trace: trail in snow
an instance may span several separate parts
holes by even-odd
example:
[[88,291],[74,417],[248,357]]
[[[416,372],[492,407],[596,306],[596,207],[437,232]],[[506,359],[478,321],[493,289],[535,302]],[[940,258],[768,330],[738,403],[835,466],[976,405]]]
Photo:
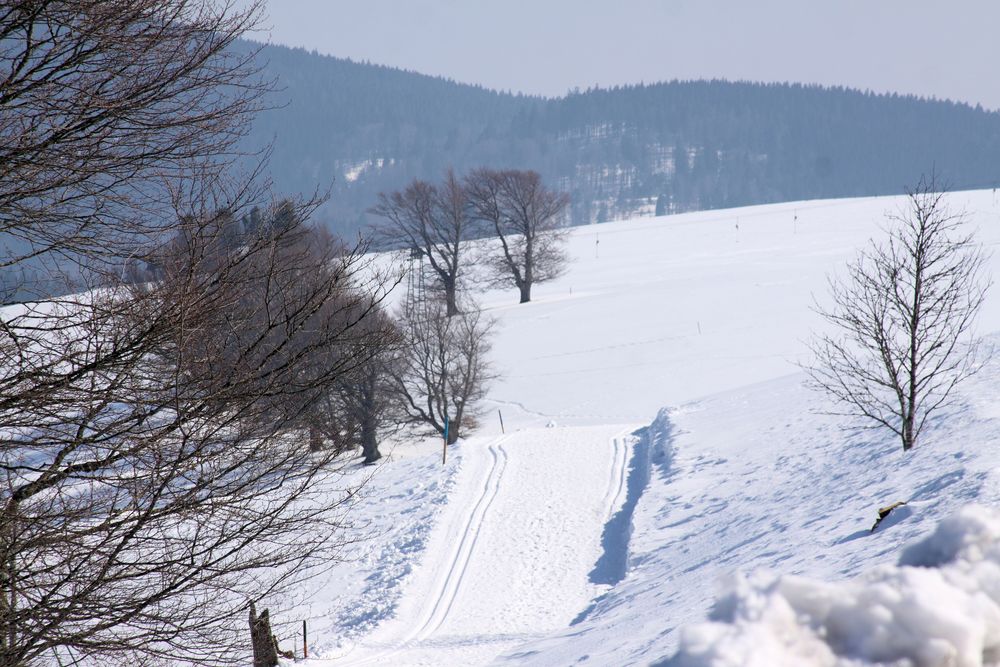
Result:
[[472,440],[463,444],[463,459],[449,504],[430,538],[426,552],[408,582],[397,615],[343,656],[331,655],[315,664],[356,665],[401,665],[484,664],[506,650],[568,624],[603,588],[592,583],[587,576],[602,555],[601,531],[626,500],[632,429],[619,426],[537,429],[508,434],[492,441]]
[[609,506],[618,510],[607,517],[602,535],[603,553],[588,576],[594,584],[615,585],[624,578],[627,573],[633,513],[649,479],[649,449],[644,437],[633,442],[631,462],[629,463],[623,440],[616,438],[615,445],[623,450],[618,460],[618,486],[615,499]]
[[438,591],[431,597],[435,602],[429,609],[429,613],[426,619],[418,628],[411,639],[423,640],[439,629],[447,617],[456,599],[478,539],[484,518],[499,493],[500,484],[507,461],[507,455],[501,442],[507,438],[502,438],[500,442],[488,448],[492,462],[483,490],[462,529],[462,536],[450,561],[450,565],[443,568]]
[[[455,542],[455,546],[447,561],[442,564],[422,616],[413,629],[393,646],[353,661],[349,654],[340,664],[351,665],[396,664],[394,658],[416,642],[422,641],[433,634],[445,620],[454,602],[475,546],[484,517],[497,496],[507,459],[502,443],[510,437],[506,435],[487,445],[490,464],[481,481],[480,490],[457,527],[457,531],[460,536]],[[473,476],[482,475],[477,465],[477,470],[468,472]]]

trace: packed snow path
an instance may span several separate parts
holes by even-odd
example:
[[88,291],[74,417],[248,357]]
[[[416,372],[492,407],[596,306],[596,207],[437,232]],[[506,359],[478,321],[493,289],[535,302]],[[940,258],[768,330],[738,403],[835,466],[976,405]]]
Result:
[[602,528],[624,502],[629,461],[633,450],[628,427],[618,426],[530,429],[492,439],[472,439],[464,444],[459,475],[446,509],[432,535],[426,551],[407,584],[397,615],[344,655],[324,663],[342,665],[480,665],[526,641],[568,626],[602,589],[588,578],[602,552]]

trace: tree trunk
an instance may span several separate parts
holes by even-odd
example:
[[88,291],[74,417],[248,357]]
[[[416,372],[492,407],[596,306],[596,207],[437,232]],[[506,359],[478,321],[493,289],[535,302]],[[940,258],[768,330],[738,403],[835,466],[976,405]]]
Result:
[[457,290],[454,283],[445,283],[445,290],[446,312],[447,317],[451,317],[460,313],[457,303]]
[[14,665],[20,662],[15,657],[17,653],[17,628],[15,621],[17,610],[17,580],[15,544],[17,504],[12,501],[3,513],[0,528],[0,574],[0,665]]
[[253,667],[278,667],[278,649],[276,640],[271,629],[268,610],[266,609],[257,617],[255,606],[251,601],[249,615],[250,628],[253,653]]
[[915,438],[914,429],[914,414],[911,410],[908,414],[904,416],[902,427],[902,439],[904,452],[910,450],[914,445]]
[[378,407],[376,395],[378,391],[377,376],[372,370],[368,375],[364,384],[361,388],[360,396],[359,425],[362,450],[364,457],[363,464],[367,465],[375,462],[381,458],[378,446],[377,434],[378,430]]
[[309,426],[309,445],[310,451],[316,452],[321,451],[324,447],[322,436],[319,430],[313,426]]
[[530,302],[531,283],[525,282],[520,286],[520,303],[525,303]]
[[382,456],[378,448],[378,444],[376,436],[376,429],[371,419],[366,418],[362,420],[361,429],[361,439],[362,449],[364,456],[363,464],[367,465],[378,461]]

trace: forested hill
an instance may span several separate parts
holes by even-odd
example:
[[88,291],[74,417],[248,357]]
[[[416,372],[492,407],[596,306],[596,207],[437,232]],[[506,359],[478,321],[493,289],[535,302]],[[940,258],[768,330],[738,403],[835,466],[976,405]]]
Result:
[[260,52],[266,75],[277,79],[282,90],[273,99],[283,106],[262,114],[247,140],[257,146],[274,141],[270,168],[278,192],[299,192],[332,186],[332,200],[319,214],[343,233],[359,227],[378,192],[398,188],[414,177],[437,179],[449,165],[460,171],[481,165],[537,169],[553,184],[572,193],[574,223],[579,224],[645,213],[683,211],[799,199],[897,193],[933,169],[955,188],[991,186],[1000,179],[1000,114],[962,104],[815,86],[714,81],[674,82],[590,90],[552,99],[507,94],[414,73],[310,53],[302,49],[268,46]]

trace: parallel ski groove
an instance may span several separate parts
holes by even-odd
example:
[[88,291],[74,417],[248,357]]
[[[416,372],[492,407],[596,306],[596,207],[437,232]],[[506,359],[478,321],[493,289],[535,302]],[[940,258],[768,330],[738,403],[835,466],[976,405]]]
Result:
[[507,454],[501,444],[511,436],[507,435],[491,443],[488,448],[492,461],[482,486],[482,490],[463,521],[462,534],[450,556],[446,576],[442,577],[432,596],[433,601],[417,625],[417,629],[407,634],[398,646],[386,652],[370,656],[354,662],[339,664],[364,665],[389,658],[409,648],[416,641],[428,638],[441,627],[454,603],[477,540],[483,519],[499,492],[500,482],[507,460]]
[[[495,507],[506,507],[511,501],[509,489],[516,489],[516,480],[511,475],[522,474],[531,451],[530,445],[543,446],[550,431],[512,433],[495,439],[484,447],[468,450],[466,462],[471,464],[466,474],[471,474],[463,498],[465,506],[457,506],[447,530],[445,557],[438,560],[432,570],[433,576],[415,609],[414,622],[390,643],[368,644],[368,649],[377,652],[352,660],[346,655],[335,660],[338,665],[402,664],[409,653],[444,646],[454,641],[470,641],[460,632],[455,638],[449,635],[453,624],[464,629],[466,621],[455,617],[456,609],[465,609],[470,603],[470,586],[481,585],[480,561],[484,556],[484,544],[491,540],[496,520],[504,520],[500,515],[494,516]],[[597,440],[588,440],[591,453],[603,450],[603,485],[597,477],[592,489],[603,487],[602,494],[593,498],[588,514],[597,525],[610,519],[620,508],[627,493],[629,466],[632,449],[631,428],[617,432],[609,430],[602,438],[603,448]],[[503,638],[523,641],[536,636],[522,633],[514,635],[488,635],[495,640]],[[515,446],[507,442],[519,436],[526,441]],[[477,635],[475,641],[484,642],[486,635]]]
[[427,621],[416,633],[416,639],[424,639],[434,634],[446,620],[456,598],[476,545],[485,516],[499,493],[500,483],[507,461],[507,455],[500,442],[489,448],[493,463],[485,484],[483,493],[479,498],[474,509],[466,523],[458,550],[452,560],[444,587],[438,595],[433,609]]

